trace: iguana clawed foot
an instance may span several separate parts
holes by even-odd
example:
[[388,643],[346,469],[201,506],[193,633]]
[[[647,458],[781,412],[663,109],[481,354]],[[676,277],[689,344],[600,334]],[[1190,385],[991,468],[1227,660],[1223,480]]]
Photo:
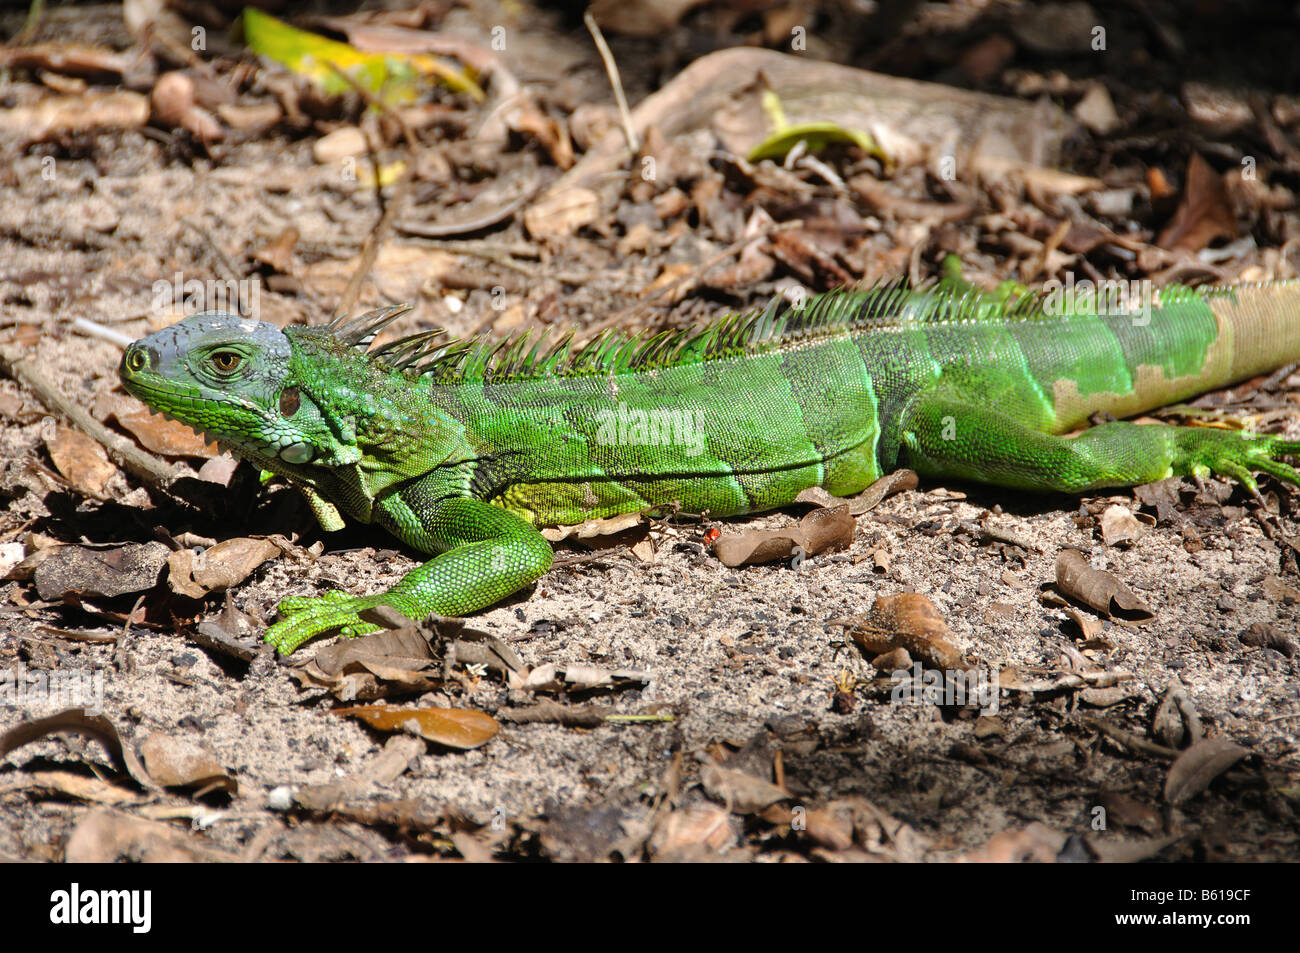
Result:
[[1258,435],[1236,431],[1190,427],[1178,429],[1175,470],[1202,479],[1213,474],[1234,478],[1254,495],[1259,497],[1259,488],[1252,471],[1267,473],[1280,480],[1300,485],[1300,470],[1281,461],[1280,457],[1300,455],[1300,441],[1285,440],[1275,435]]
[[388,592],[359,597],[340,591],[331,591],[321,596],[313,597],[290,597],[281,601],[277,607],[282,619],[267,628],[264,639],[283,655],[289,655],[299,646],[313,637],[332,632],[349,638],[376,632],[383,627],[361,619],[360,612],[390,603]]

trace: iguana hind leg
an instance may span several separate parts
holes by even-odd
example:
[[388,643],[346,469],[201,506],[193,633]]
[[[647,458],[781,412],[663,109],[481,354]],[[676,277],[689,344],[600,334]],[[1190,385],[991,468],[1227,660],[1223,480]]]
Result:
[[1261,471],[1300,485],[1300,472],[1278,458],[1300,453],[1300,441],[1288,441],[1275,436],[1206,428],[1114,422],[1093,427],[1074,437],[1063,437],[1037,431],[995,410],[950,395],[924,394],[904,412],[901,430],[903,463],[926,475],[961,478],[983,483],[1040,491],[1080,492],[1096,488],[1136,485],[1176,475],[1205,476],[1216,474],[1233,477],[1254,493],[1259,492],[1251,471]]
[[408,574],[386,592],[360,597],[337,591],[320,596],[284,598],[278,607],[283,619],[268,628],[265,639],[286,656],[308,639],[334,630],[348,637],[366,634],[380,627],[359,617],[364,610],[386,605],[417,621],[430,614],[461,615],[489,606],[528,585],[548,570],[554,557],[550,545],[532,525],[510,512],[475,499],[459,497],[434,500],[425,488],[416,486],[385,501],[382,522],[407,543],[427,551],[445,550]]

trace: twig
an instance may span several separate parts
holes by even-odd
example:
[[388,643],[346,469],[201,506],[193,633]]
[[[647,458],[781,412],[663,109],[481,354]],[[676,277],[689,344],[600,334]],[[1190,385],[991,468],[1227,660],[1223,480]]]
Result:
[[50,409],[60,412],[86,433],[104,446],[113,462],[156,489],[165,490],[178,476],[173,468],[135,446],[131,441],[111,430],[95,419],[83,408],[75,404],[60,391],[26,358],[11,359],[0,354],[0,370],[29,389]]
[[635,132],[616,63],[599,27],[589,11],[584,14],[584,21],[596,45],[609,77],[630,151],[635,155],[640,150],[639,141]]
[[359,84],[357,80],[332,61],[326,61],[325,65],[333,71],[359,94],[369,105],[395,121],[401,129],[408,146],[413,154],[418,150],[418,142],[412,128],[404,118],[363,86]]
[[599,705],[567,706],[550,700],[543,700],[531,706],[500,711],[496,714],[499,720],[516,724],[541,723],[552,723],[570,727],[599,727],[605,724],[612,711],[611,707]]
[[373,267],[381,244],[391,229],[398,209],[404,204],[412,183],[418,143],[410,125],[334,63],[327,61],[327,65],[371,105],[396,121],[403,132],[409,152],[404,168],[396,184],[392,199],[386,205],[383,201],[383,188],[379,181],[380,169],[377,153],[372,149],[371,155],[376,179],[376,195],[384,211],[363,245],[358,266],[339,300],[332,316],[335,320],[349,312],[358,299],[363,283]]
[[134,338],[121,332],[85,318],[76,318],[73,322],[73,328],[89,336],[108,341],[124,348],[133,343]]
[[21,46],[26,44],[36,32],[43,14],[44,0],[32,0],[22,27],[9,43],[13,46]]
[[[540,253],[536,247],[522,243],[492,242],[476,240],[428,239],[428,243],[431,247],[451,253],[481,258],[506,267],[518,270],[523,266],[530,269],[529,274],[533,273],[533,267],[517,259],[540,260]],[[399,230],[406,230],[399,222],[395,227]]]
[[397,184],[395,193],[380,219],[364,243],[359,264],[343,293],[331,317],[336,318],[349,313],[359,296],[361,289],[375,262],[380,246],[390,230],[398,208],[404,203],[412,182],[411,167],[409,163]]
[[403,233],[427,239],[435,239],[472,233],[484,230],[505,220],[525,206],[540,189],[543,178],[539,175],[530,180],[516,197],[504,204],[488,210],[477,217],[458,222],[439,224],[413,223],[400,223],[395,227]]
[[1113,740],[1130,749],[1167,760],[1173,760],[1178,757],[1179,751],[1156,744],[1140,737],[1133,733],[1097,718],[1083,717],[1083,724],[1107,735]]
[[252,662],[258,654],[258,647],[247,643],[234,636],[221,631],[218,626],[203,624],[188,634],[190,640],[203,648],[232,657],[244,662]]

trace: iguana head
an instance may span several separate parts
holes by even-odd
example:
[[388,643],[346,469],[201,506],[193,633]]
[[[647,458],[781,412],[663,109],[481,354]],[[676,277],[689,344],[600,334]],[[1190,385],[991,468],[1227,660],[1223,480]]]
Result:
[[313,397],[295,380],[293,350],[289,337],[277,326],[211,310],[194,315],[136,341],[125,350],[119,371],[125,389],[155,410],[184,423],[263,468],[292,473],[311,463],[333,465],[357,458],[357,450],[338,437],[343,428],[332,426]]

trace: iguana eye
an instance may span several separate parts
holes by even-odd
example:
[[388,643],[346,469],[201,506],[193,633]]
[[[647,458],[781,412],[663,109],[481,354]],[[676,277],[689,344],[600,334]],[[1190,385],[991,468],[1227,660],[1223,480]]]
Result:
[[210,361],[217,370],[223,373],[228,373],[234,371],[242,362],[243,358],[241,354],[233,351],[216,351],[210,357]]

